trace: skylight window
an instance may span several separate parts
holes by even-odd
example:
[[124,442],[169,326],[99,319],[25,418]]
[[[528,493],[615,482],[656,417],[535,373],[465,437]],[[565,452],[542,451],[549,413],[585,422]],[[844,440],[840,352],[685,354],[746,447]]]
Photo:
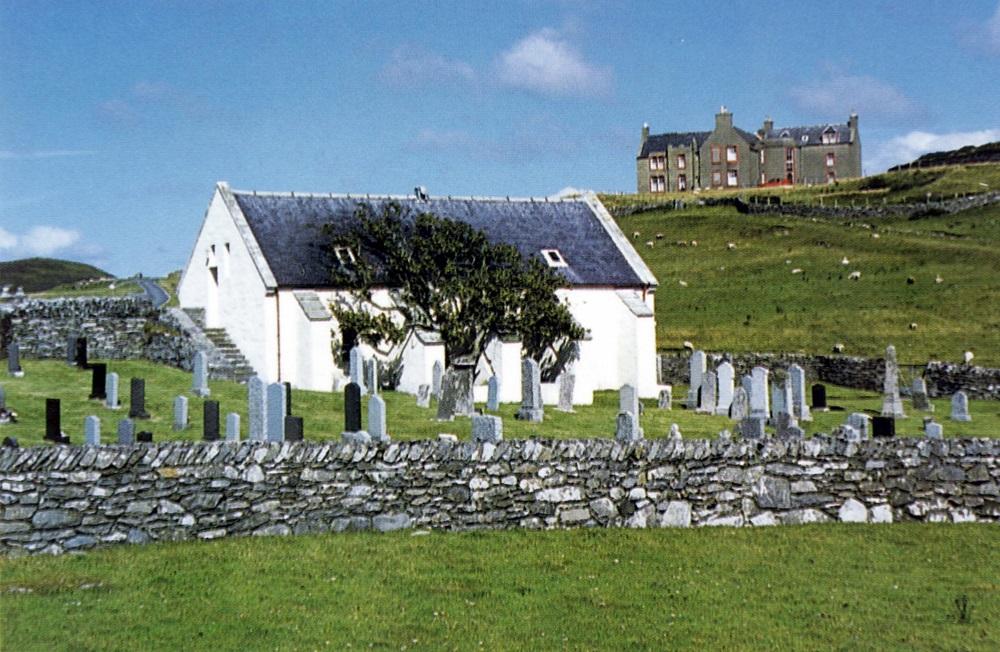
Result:
[[351,248],[346,246],[338,246],[333,249],[338,262],[342,265],[350,265],[356,263],[356,258]]
[[550,267],[567,267],[568,265],[565,260],[557,249],[543,249],[541,251],[542,255],[546,262]]

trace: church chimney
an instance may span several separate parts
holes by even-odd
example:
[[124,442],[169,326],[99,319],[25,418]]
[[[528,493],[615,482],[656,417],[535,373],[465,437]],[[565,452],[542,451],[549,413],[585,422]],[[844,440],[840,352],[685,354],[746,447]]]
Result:
[[720,108],[720,112],[715,117],[716,129],[725,128],[732,128],[733,124],[732,115],[724,105]]

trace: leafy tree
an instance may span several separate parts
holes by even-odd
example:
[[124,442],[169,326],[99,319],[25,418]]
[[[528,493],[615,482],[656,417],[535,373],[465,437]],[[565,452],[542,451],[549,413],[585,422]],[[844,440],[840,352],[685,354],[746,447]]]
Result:
[[[560,349],[583,337],[584,332],[554,292],[562,284],[561,277],[537,259],[524,259],[513,245],[490,243],[484,234],[465,223],[424,212],[414,213],[393,202],[376,212],[369,204],[359,204],[353,225],[347,232],[332,223],[324,226],[323,245],[330,255],[332,282],[352,290],[350,299],[333,306],[334,314],[342,325],[345,351],[360,340],[375,346],[399,342],[412,327],[438,332],[445,344],[446,362],[450,367],[460,360],[476,361],[494,336],[513,335],[522,340],[525,354],[534,358],[557,357]],[[378,288],[389,288],[394,304],[390,311],[374,304],[373,293]]]

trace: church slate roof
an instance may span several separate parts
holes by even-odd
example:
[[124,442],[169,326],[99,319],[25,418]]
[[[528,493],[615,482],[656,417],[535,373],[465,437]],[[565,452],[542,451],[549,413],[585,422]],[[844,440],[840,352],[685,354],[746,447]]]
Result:
[[329,223],[346,230],[354,222],[358,204],[366,203],[376,210],[392,200],[415,212],[428,212],[443,217],[463,221],[484,232],[491,241],[513,244],[526,257],[541,257],[541,249],[558,249],[568,266],[554,269],[566,278],[567,286],[600,286],[620,288],[636,288],[655,284],[655,280],[633,250],[614,225],[610,225],[618,236],[613,238],[608,226],[586,200],[536,201],[474,198],[431,198],[421,201],[413,197],[356,197],[336,195],[299,195],[233,191],[232,196],[243,215],[279,287],[302,288],[330,288],[330,261],[320,246],[322,225]]
[[699,147],[712,132],[679,132],[650,135],[644,144],[638,158],[647,158],[651,153],[666,152],[668,146],[673,147],[689,147],[694,140],[695,147]]
[[[822,145],[822,134],[831,127],[837,134],[836,143],[850,143],[850,128],[847,123],[819,125],[775,128],[765,134],[765,140],[779,140],[783,138],[787,138],[802,146]],[[806,141],[801,140],[803,136],[807,137]],[[789,136],[782,136],[786,131]]]

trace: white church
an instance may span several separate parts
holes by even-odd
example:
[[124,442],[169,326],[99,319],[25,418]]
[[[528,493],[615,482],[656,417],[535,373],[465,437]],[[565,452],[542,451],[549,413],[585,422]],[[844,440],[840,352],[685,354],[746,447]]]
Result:
[[[591,404],[594,390],[616,390],[626,383],[634,384],[643,398],[657,396],[654,303],[656,279],[595,195],[560,200],[468,197],[384,196],[284,193],[233,190],[224,181],[217,184],[177,290],[181,308],[203,309],[206,328],[222,328],[260,376],[269,382],[288,382],[300,389],[332,391],[348,383],[348,370],[337,365],[333,350],[339,341],[338,325],[329,305],[348,291],[332,284],[328,256],[320,246],[323,224],[350,226],[361,202],[376,209],[390,201],[407,208],[465,222],[485,233],[489,240],[515,245],[524,257],[539,257],[566,280],[557,293],[586,332],[575,365],[574,405]],[[418,331],[391,348],[365,351],[385,363],[398,360],[402,367],[397,390],[415,394],[420,384],[430,384],[434,362],[444,363],[444,347],[436,333]],[[521,400],[521,343],[495,339],[486,350],[493,370],[500,380],[502,403]],[[484,400],[488,375],[481,359],[476,388],[476,400]],[[544,402],[556,403],[558,391],[554,383],[542,385]],[[375,297],[391,310],[388,291]]]

